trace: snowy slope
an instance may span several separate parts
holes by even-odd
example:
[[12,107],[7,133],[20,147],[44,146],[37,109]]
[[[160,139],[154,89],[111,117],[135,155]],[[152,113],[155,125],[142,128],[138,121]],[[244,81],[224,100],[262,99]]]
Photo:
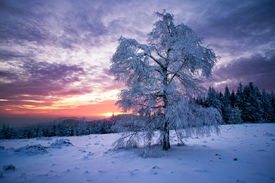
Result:
[[[162,156],[157,158],[142,158],[143,148],[137,148],[139,149],[111,151],[112,144],[119,136],[118,134],[96,135],[63,138],[59,137],[34,139],[14,140],[0,140],[0,168],[6,165],[13,164],[17,170],[0,170],[0,182],[68,182],[175,182],[224,182],[246,182],[250,183],[257,182],[275,182],[275,124],[244,124],[240,125],[232,125],[222,126],[221,132],[220,136],[214,135],[204,138],[188,138],[185,146],[174,146],[166,152],[161,151]],[[55,143],[57,139],[61,139],[61,141]],[[64,144],[62,139],[67,139]]]

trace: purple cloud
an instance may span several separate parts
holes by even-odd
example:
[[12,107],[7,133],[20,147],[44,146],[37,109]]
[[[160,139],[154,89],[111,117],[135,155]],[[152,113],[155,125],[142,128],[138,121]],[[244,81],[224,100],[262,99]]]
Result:
[[275,36],[275,19],[271,17],[275,17],[275,2],[271,0],[266,0],[262,1],[219,1],[215,3],[210,3],[205,9],[204,5],[197,9],[202,13],[198,12],[198,16],[190,19],[187,23],[190,23],[199,34],[211,42],[211,45],[222,52],[230,53],[232,55],[237,56],[245,52],[254,52],[259,50],[258,46],[264,46],[266,50],[270,47],[270,43],[274,48],[275,44],[274,39],[270,39]]
[[[0,92],[1,98],[11,98],[15,96],[22,95],[39,95],[43,96],[54,95],[59,95],[64,94],[64,89],[69,95],[71,91],[67,89],[72,83],[80,81],[79,77],[86,75],[85,71],[80,67],[76,65],[69,66],[62,64],[44,62],[26,61],[18,68],[18,72],[14,71],[13,73],[1,71],[0,73],[0,77],[6,81],[1,83],[0,84]],[[82,88],[78,90],[78,94],[83,93]],[[74,88],[73,94],[77,93]]]
[[224,83],[219,85],[215,87],[220,91],[224,91],[225,86],[228,85],[230,89],[236,90],[240,82],[244,85],[246,85],[251,81],[257,86],[261,89],[265,89],[269,92],[275,88],[275,73],[274,75],[275,67],[275,50],[272,50],[272,53],[270,54],[267,53],[268,56],[257,54],[253,55],[248,58],[241,58],[234,60],[228,64],[214,70],[213,75],[216,83],[220,83]]

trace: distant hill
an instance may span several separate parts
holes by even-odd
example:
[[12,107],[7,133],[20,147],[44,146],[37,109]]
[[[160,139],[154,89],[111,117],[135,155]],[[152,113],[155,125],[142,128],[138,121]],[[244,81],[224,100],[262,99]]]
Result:
[[67,123],[72,124],[77,122],[80,121],[81,118],[73,117],[62,117],[60,118],[59,118],[53,121],[53,122],[58,123]]

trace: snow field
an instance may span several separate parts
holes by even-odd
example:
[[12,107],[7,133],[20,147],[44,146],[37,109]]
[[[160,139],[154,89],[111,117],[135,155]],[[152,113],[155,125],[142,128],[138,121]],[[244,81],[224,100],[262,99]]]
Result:
[[[171,133],[172,143],[172,148],[167,151],[152,151],[160,157],[156,158],[143,158],[142,155],[144,151],[148,152],[148,148],[139,148],[128,150],[123,149],[115,151],[112,150],[112,143],[121,136],[118,134],[96,135],[92,135],[73,137],[60,137],[29,139],[5,140],[0,140],[0,178],[0,182],[54,182],[150,182],[224,182],[245,182],[249,183],[258,182],[275,182],[275,124],[244,124],[240,125],[227,125],[221,126],[221,135],[212,134],[211,136],[203,138],[189,138],[184,146],[176,146],[177,142],[175,133]],[[5,170],[1,168],[11,164],[17,168],[15,169]],[[156,150],[162,147],[154,147]]]

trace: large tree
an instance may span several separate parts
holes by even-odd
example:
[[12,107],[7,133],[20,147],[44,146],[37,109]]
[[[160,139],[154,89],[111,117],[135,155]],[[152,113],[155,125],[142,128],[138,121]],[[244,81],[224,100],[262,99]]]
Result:
[[204,108],[197,105],[188,99],[205,90],[201,85],[201,79],[210,77],[212,69],[217,60],[217,56],[210,48],[202,46],[202,39],[189,27],[183,24],[175,26],[173,22],[173,15],[169,14],[164,11],[163,13],[155,12],[159,19],[154,25],[152,32],[148,34],[147,44],[140,44],[134,39],[128,39],[120,36],[119,45],[111,60],[110,73],[114,75],[117,81],[125,82],[125,89],[121,90],[120,95],[120,99],[116,104],[125,112],[131,111],[136,115],[131,117],[125,121],[118,124],[120,130],[129,131],[126,135],[122,136],[117,142],[118,145],[134,146],[140,132],[144,132],[146,143],[150,144],[155,130],[160,130],[159,140],[165,150],[170,149],[169,130],[174,129],[180,141],[185,137],[193,134],[198,135],[203,135],[208,134],[212,131],[219,131],[218,123],[221,122],[221,117],[218,111],[213,108]]

